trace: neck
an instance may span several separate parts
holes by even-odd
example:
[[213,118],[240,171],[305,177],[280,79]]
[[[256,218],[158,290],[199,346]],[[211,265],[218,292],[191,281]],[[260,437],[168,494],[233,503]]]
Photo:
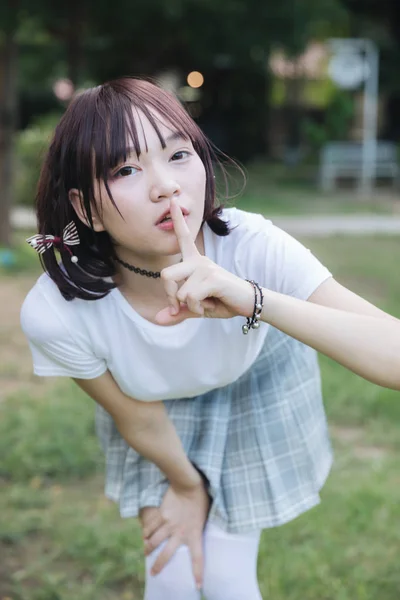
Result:
[[[166,295],[162,279],[150,277],[133,272],[116,261],[117,274],[115,279],[121,292],[128,297],[135,297],[144,299],[147,297],[156,300],[166,300]],[[135,267],[148,271],[161,272],[163,269],[178,263],[182,260],[181,254],[159,257],[155,261],[154,257],[147,257],[135,255],[123,248],[117,248],[117,255],[119,259]],[[201,229],[195,243],[201,255],[205,255],[204,248],[204,243]]]
[[[128,296],[143,297],[150,296],[153,298],[161,298],[165,295],[163,283],[161,279],[146,276],[132,271],[117,262],[116,261],[117,273],[116,279],[119,288],[122,293]],[[169,266],[179,263],[181,259],[181,255],[176,255],[165,257],[161,260],[156,261],[147,260],[143,257],[139,258],[123,251],[118,251],[117,254],[120,259],[128,264],[146,271],[160,272]]]

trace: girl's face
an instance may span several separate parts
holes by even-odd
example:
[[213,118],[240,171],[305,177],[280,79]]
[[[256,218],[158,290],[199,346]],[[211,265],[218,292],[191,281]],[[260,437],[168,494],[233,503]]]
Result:
[[126,161],[113,168],[109,177],[109,187],[118,211],[108,197],[103,181],[99,185],[99,195],[102,205],[100,216],[94,224],[97,231],[105,230],[109,233],[115,244],[117,252],[134,261],[136,257],[155,263],[162,257],[179,254],[179,246],[171,223],[159,223],[169,209],[171,198],[176,196],[194,240],[198,236],[203,219],[205,198],[206,174],[204,166],[200,158],[196,153],[190,140],[181,137],[162,122],[158,125],[166,144],[164,150],[156,132],[147,118],[142,113],[137,124],[141,153],[138,158],[133,148]]

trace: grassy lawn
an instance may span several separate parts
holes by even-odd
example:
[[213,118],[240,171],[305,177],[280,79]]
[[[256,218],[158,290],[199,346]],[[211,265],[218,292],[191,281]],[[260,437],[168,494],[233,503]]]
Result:
[[[140,600],[143,583],[143,564],[139,529],[134,521],[120,519],[116,507],[102,497],[103,472],[102,457],[94,434],[92,402],[67,381],[58,381],[38,391],[31,382],[23,390],[9,395],[0,406],[0,599],[27,600]],[[326,405],[336,456],[334,469],[322,493],[322,504],[284,527],[263,533],[258,569],[263,598],[275,600],[398,600],[400,596],[400,477],[398,468],[400,447],[400,411],[399,394],[369,384],[321,356]],[[400,279],[397,275],[399,239],[394,237],[376,238],[337,238],[321,240],[303,240],[334,273],[338,280],[400,318]],[[22,255],[19,275],[2,277],[0,285],[10,285],[16,277],[32,277],[32,263],[26,264]],[[0,377],[18,377],[10,362],[7,372]]]

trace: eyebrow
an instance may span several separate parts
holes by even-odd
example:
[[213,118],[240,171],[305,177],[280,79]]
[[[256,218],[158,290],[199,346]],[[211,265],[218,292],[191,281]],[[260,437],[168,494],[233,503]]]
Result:
[[[178,140],[186,141],[189,140],[189,136],[179,132],[173,132],[165,138],[164,141],[165,144],[171,143]],[[136,148],[132,146],[128,146],[126,149],[126,155],[129,156],[133,154],[136,154]]]

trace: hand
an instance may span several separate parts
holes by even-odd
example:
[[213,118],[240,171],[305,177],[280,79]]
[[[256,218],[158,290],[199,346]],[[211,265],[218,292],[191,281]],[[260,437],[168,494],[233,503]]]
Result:
[[[171,306],[160,311],[156,316],[156,321],[161,325],[169,325],[178,323],[187,318],[207,317],[212,318],[230,318],[236,316],[251,316],[253,312],[254,300],[254,294],[252,286],[247,282],[227,271],[199,253],[176,200],[171,198],[170,211],[182,256],[182,262],[162,270],[161,277]],[[184,283],[179,287],[180,282]]]
[[145,543],[145,554],[148,555],[167,539],[169,539],[153,566],[151,574],[155,575],[159,573],[181,545],[187,545],[191,555],[194,578],[199,589],[202,585],[203,569],[203,559],[202,536],[210,505],[210,499],[202,482],[190,490],[179,491],[170,486],[164,498],[160,508],[146,508],[142,510],[140,515]]

